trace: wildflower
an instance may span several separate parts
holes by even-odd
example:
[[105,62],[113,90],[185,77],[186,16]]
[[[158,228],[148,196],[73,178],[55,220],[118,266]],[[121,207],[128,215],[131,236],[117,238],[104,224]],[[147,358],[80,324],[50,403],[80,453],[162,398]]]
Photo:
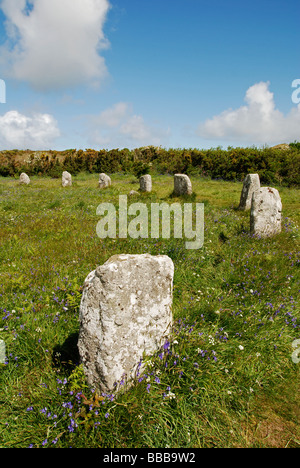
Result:
[[208,340],[209,338],[209,343],[213,345],[215,344],[214,337],[210,335],[209,334]]
[[105,416],[106,420],[109,416],[109,413],[106,413]]
[[244,347],[241,345],[239,345],[239,348],[240,350],[244,350]]
[[[71,418],[70,421],[70,425],[68,427],[69,432],[74,432],[74,428],[77,428],[78,426],[74,419]],[[71,413],[70,414],[71,416]]]
[[166,341],[163,347],[165,350],[168,350],[170,346],[170,342],[168,341]]
[[148,393],[150,392],[150,390],[151,384],[148,384],[146,388]]

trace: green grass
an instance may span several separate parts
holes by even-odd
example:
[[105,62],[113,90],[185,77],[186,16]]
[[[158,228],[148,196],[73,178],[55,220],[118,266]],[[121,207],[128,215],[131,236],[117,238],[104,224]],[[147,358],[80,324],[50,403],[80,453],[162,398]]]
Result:
[[[102,191],[97,189],[97,175],[80,174],[73,178],[73,187],[62,189],[59,180],[32,177],[31,186],[21,187],[16,180],[0,178],[0,337],[7,345],[7,363],[0,367],[0,447],[117,447],[121,448],[200,447],[300,447],[299,414],[299,365],[292,362],[292,342],[300,337],[299,303],[300,265],[299,235],[300,203],[298,190],[278,187],[283,201],[283,233],[271,239],[256,239],[249,236],[249,214],[237,210],[242,184],[193,178],[194,202],[205,203],[205,242],[201,250],[186,250],[182,239],[99,239],[96,234],[96,208],[104,200],[118,204],[118,196],[139,188],[133,175],[112,174],[112,187]],[[175,265],[173,310],[174,328],[170,342],[156,355],[147,358],[147,366],[132,388],[117,395],[96,395],[87,388],[76,348],[79,327],[78,314],[83,282],[88,273],[116,253],[146,253],[156,255],[165,254],[171,257]],[[163,201],[170,203],[181,200],[172,197],[173,177],[153,175],[153,193],[140,195],[138,200],[147,203]]]

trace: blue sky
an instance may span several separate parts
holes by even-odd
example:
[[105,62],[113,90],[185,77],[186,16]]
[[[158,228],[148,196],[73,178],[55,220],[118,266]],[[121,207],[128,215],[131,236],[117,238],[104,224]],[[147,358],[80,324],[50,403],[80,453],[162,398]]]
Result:
[[16,0],[0,0],[0,78],[6,82],[6,103],[0,103],[0,149],[62,150],[69,148],[132,148],[149,145],[168,147],[205,148],[220,146],[260,146],[300,140],[300,81],[300,77],[299,30],[300,4],[299,0]]

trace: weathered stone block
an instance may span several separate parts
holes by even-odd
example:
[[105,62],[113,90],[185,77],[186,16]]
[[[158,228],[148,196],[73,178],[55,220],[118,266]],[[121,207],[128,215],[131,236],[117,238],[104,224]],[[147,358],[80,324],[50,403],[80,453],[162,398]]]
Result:
[[135,191],[136,190],[131,190],[128,195],[131,197],[135,196],[139,196],[140,195],[139,192]]
[[101,173],[100,175],[99,173],[99,188],[106,188],[110,186],[111,186],[111,178],[107,175],[105,173]]
[[253,192],[260,189],[260,182],[259,175],[257,174],[248,174],[245,178],[243,182],[243,186],[240,199],[239,209],[242,210],[247,210],[251,209],[251,205],[252,197]]
[[175,174],[174,177],[174,194],[178,196],[183,195],[191,195],[192,193],[192,185],[190,180],[188,176],[184,174]]
[[114,255],[105,263],[87,276],[84,286],[80,308],[80,329],[78,347],[85,374],[88,382],[91,387],[103,392],[112,392],[115,388],[114,384],[126,376],[129,383],[134,376],[145,352],[148,355],[153,353],[163,345],[168,337],[172,324],[172,292],[174,269],[173,261],[167,256],[152,256],[148,254],[138,255],[123,255]]
[[152,190],[152,180],[151,175],[147,174],[142,176],[141,176],[139,180],[140,184],[140,190],[143,192],[151,192]]
[[22,184],[28,185],[30,184],[30,180],[29,176],[25,173],[21,173],[20,176],[19,183]]
[[281,232],[281,224],[282,202],[278,190],[274,188],[264,187],[257,191],[253,192],[250,216],[250,234],[260,237],[269,237],[277,234]]
[[64,171],[62,175],[62,187],[65,187],[72,186],[72,177],[70,173],[66,171]]

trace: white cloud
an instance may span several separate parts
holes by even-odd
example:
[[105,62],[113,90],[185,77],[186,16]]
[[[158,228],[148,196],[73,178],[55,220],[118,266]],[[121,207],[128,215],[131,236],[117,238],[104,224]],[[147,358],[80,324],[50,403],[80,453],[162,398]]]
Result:
[[120,102],[103,111],[97,116],[91,116],[88,123],[91,143],[95,146],[106,147],[127,147],[132,148],[147,145],[152,145],[157,146],[163,144],[169,136],[170,131],[159,127],[147,124],[142,116],[134,114],[131,104],[124,102]]
[[275,107],[274,94],[269,91],[269,82],[261,82],[255,84],[248,89],[245,97],[246,105],[234,110],[229,109],[199,125],[197,130],[197,134],[208,139],[238,140],[254,144],[270,144],[286,142],[288,143],[295,140],[299,140],[300,128],[300,105],[294,107],[286,116]]
[[31,117],[23,115],[17,111],[10,111],[0,117],[0,150],[17,149],[27,149],[38,150],[51,149],[54,140],[60,136],[60,132],[58,128],[56,120],[50,114],[35,114]]
[[33,88],[40,90],[48,90],[77,85],[87,82],[99,84],[108,74],[104,58],[99,55],[100,51],[108,47],[108,42],[105,38],[103,28],[110,5],[107,0],[2,0],[0,6],[7,18],[6,29],[9,40],[1,49],[2,65],[8,67],[10,75],[15,79],[28,81]]

